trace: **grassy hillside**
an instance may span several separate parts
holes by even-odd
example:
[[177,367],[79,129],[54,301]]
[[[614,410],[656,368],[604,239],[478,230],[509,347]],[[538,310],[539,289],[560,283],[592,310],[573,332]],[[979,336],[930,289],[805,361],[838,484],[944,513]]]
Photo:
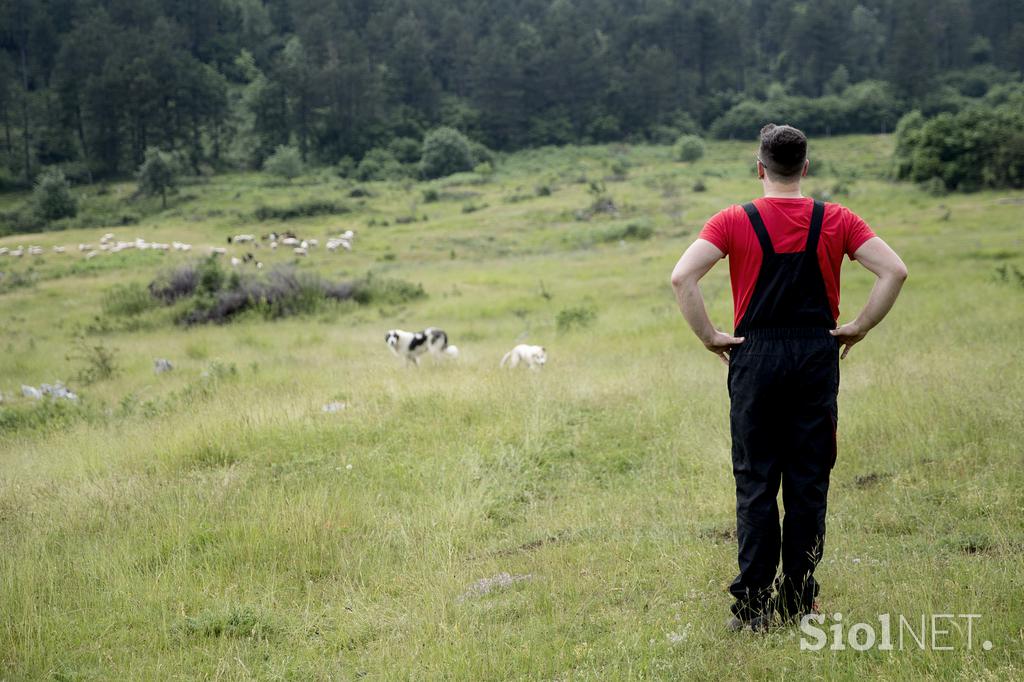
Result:
[[[1024,568],[1023,350],[1024,246],[1021,192],[936,197],[882,179],[892,146],[888,136],[813,140],[810,191],[827,192],[859,213],[906,259],[911,276],[894,313],[842,362],[839,459],[833,474],[825,558],[818,572],[823,612],[878,626],[878,613],[920,622],[922,614],[978,614],[969,650],[964,632],[938,636],[952,651],[920,650],[907,635],[903,651],[801,651],[795,627],[765,636],[724,632],[736,561],[725,369],[686,329],[667,285],[670,268],[711,213],[756,194],[751,144],[714,143],[696,164],[677,164],[663,146],[544,149],[508,157],[492,175],[466,174],[431,183],[357,184],[325,174],[276,185],[262,175],[232,175],[187,185],[162,213],[121,184],[81,197],[86,213],[145,215],[136,226],[109,228],[121,239],[191,242],[193,254],[130,251],[83,260],[76,244],[95,243],[106,227],[3,238],[0,246],[44,245],[46,256],[0,259],[0,548],[0,679],[765,679],[769,678],[1010,679],[1024,676]],[[322,242],[306,260],[260,248],[266,267],[288,262],[332,280],[387,277],[422,284],[428,297],[404,302],[330,303],[307,315],[270,322],[255,314],[227,325],[186,328],[172,322],[178,308],[155,308],[132,318],[103,312],[114,285],[140,284],[237,233],[289,229]],[[458,362],[409,370],[386,351],[384,331],[442,326],[463,352]],[[77,381],[76,341],[112,351],[118,372],[94,384]],[[346,212],[280,223],[255,221],[258,206],[291,207],[312,200],[336,201]],[[542,373],[499,371],[499,357],[520,340],[546,345],[550,361]],[[20,397],[20,386],[61,379],[81,395],[78,405],[40,405]],[[726,264],[719,265],[703,286],[714,319],[724,329],[732,322]],[[872,282],[865,270],[846,263],[842,320],[853,318]],[[326,253],[324,239],[345,229],[357,230],[353,253]],[[600,193],[599,180],[618,212],[581,216]],[[158,356],[176,364],[172,373],[153,374]],[[330,401],[345,402],[343,411],[323,413]]]

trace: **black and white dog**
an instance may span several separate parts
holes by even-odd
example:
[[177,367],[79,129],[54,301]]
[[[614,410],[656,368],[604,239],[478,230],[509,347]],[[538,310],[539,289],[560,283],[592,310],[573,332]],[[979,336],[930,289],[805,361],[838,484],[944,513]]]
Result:
[[419,357],[428,353],[437,359],[445,356],[452,358],[458,357],[458,347],[449,344],[447,335],[443,330],[435,328],[428,328],[420,332],[410,332],[397,329],[389,330],[386,335],[385,340],[391,351],[398,357],[404,358],[407,362],[419,366]]

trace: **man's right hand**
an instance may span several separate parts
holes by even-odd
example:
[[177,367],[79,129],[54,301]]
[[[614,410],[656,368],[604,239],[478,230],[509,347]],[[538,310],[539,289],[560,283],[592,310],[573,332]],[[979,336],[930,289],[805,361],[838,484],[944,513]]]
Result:
[[710,339],[704,341],[705,348],[718,355],[723,362],[727,365],[729,364],[729,353],[732,348],[740,344],[744,341],[744,337],[735,337],[716,330]]
[[863,330],[856,322],[850,322],[830,331],[831,335],[836,338],[838,342],[843,348],[840,359],[845,359],[852,346],[864,339],[867,334],[867,330]]

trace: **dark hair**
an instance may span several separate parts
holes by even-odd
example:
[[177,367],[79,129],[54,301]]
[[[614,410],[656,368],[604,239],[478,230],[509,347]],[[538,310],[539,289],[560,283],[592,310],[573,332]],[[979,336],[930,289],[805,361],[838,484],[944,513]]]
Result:
[[788,125],[782,125],[768,124],[761,129],[760,136],[759,158],[764,166],[770,178],[778,180],[792,180],[799,177],[803,169],[807,154],[807,139],[805,134],[798,129]]

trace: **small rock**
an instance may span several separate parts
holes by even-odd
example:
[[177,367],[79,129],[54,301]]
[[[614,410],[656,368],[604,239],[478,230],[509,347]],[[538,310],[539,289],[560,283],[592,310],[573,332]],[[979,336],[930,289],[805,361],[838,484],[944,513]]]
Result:
[[347,407],[346,403],[342,402],[335,401],[325,404],[322,408],[322,412],[327,413],[335,413],[345,409]]
[[22,385],[21,387],[22,395],[28,398],[32,398],[36,400],[41,400],[43,397],[43,393],[38,389],[32,386]]
[[158,374],[166,372],[173,370],[173,364],[169,360],[162,358],[158,358],[154,360],[154,372]]

